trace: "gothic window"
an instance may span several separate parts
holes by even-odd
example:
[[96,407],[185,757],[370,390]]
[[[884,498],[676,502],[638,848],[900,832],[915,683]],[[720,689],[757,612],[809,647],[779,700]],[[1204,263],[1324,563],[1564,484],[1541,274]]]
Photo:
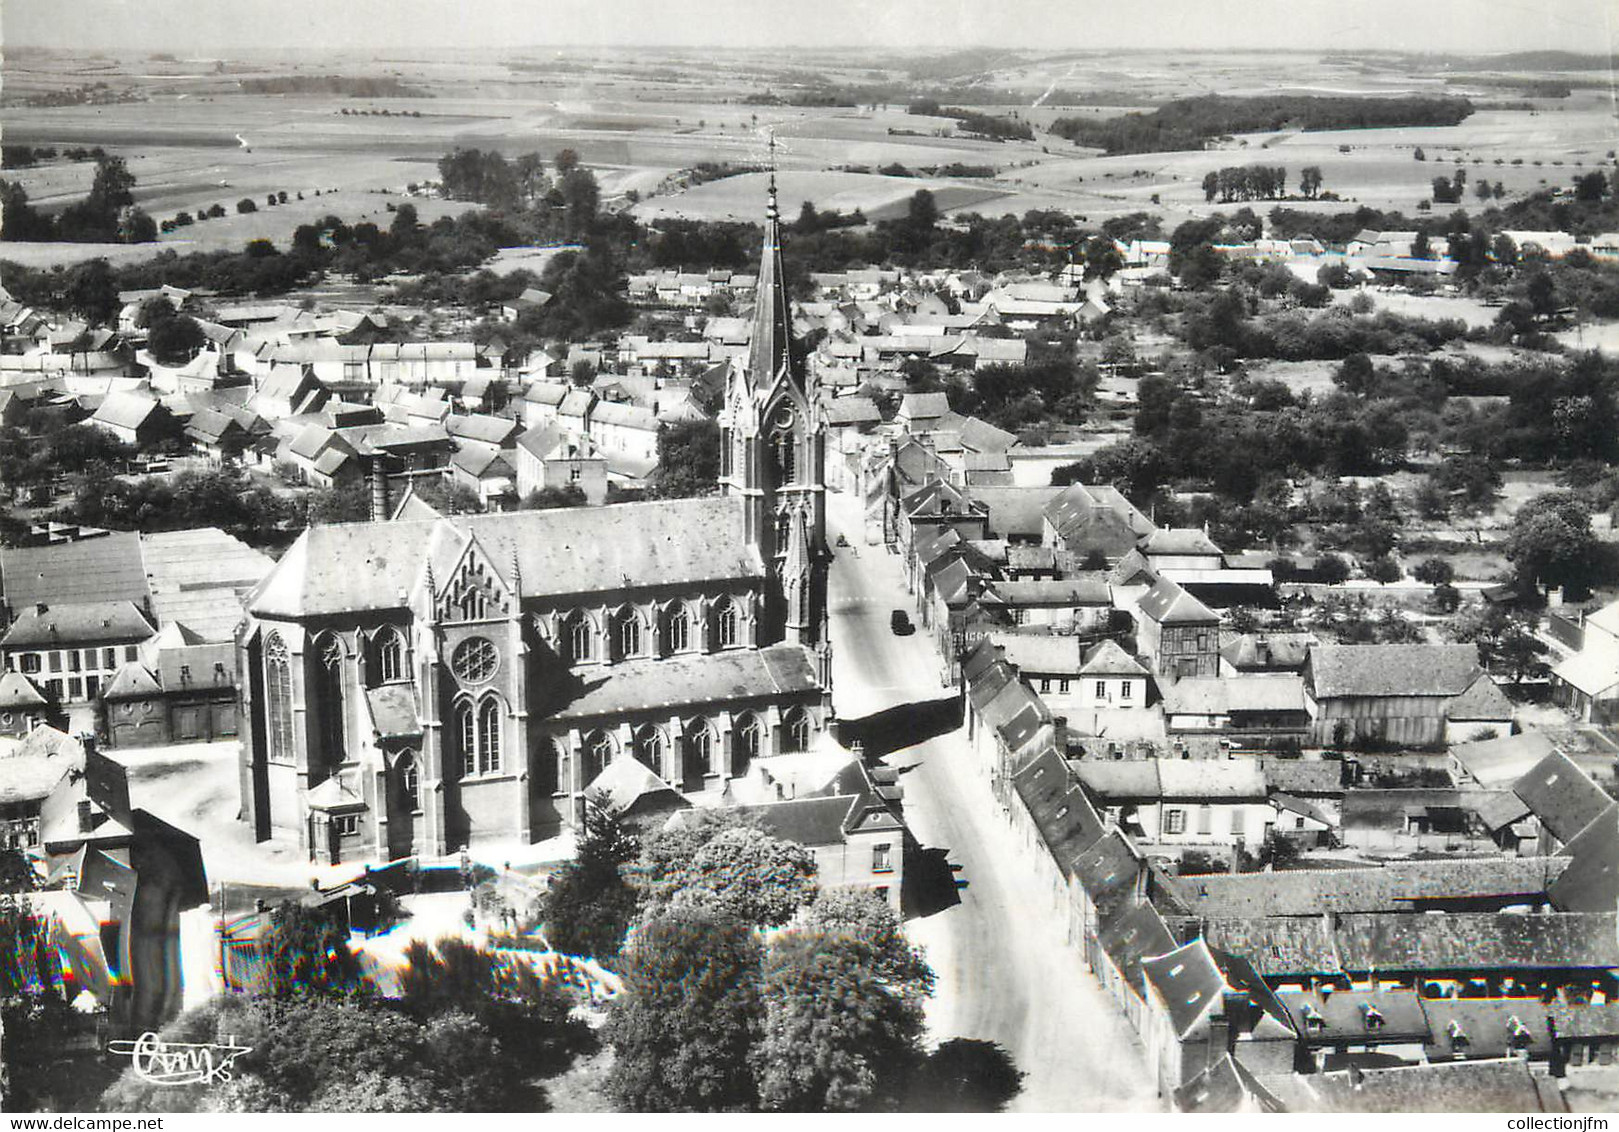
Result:
[[566,618],[559,635],[565,660],[570,663],[577,663],[591,660],[594,652],[594,632],[588,616],[582,611],[575,611]]
[[770,440],[772,457],[777,485],[795,483],[797,470],[796,450],[797,446],[796,438],[792,431],[778,429],[771,434]]
[[634,744],[634,758],[655,773],[661,775],[663,770],[664,738],[661,730],[653,725],[647,725],[636,732]]
[[469,702],[462,702],[455,709],[455,733],[459,746],[458,752],[461,771],[464,776],[469,776],[475,773],[476,765],[476,732],[473,705]]
[[721,429],[720,452],[721,460],[720,477],[727,477],[731,475],[733,463],[732,447],[733,443],[732,432],[729,427],[725,427]]
[[690,645],[690,630],[691,622],[689,614],[684,606],[677,606],[668,613],[666,624],[666,651],[671,654],[688,651]]
[[786,555],[790,538],[792,518],[790,513],[784,510],[777,516],[775,526],[775,554],[778,558]]
[[294,760],[292,685],[290,658],[284,642],[278,634],[272,633],[266,639],[264,654],[266,698],[266,735],[268,746],[268,758],[273,762],[290,763]]
[[344,652],[337,637],[327,635],[317,642],[317,655],[320,667],[317,674],[318,700],[318,714],[322,754],[330,766],[342,762],[346,755],[345,732],[345,707],[343,671]]
[[638,612],[632,609],[626,609],[616,617],[616,631],[618,654],[619,658],[630,658],[641,655],[642,643],[642,624]]
[[727,597],[722,599],[715,607],[716,633],[720,649],[737,646],[739,636],[739,616],[735,603]]
[[735,731],[734,766],[736,774],[741,775],[760,753],[763,739],[763,729],[756,715],[748,712],[738,720]]
[[795,708],[786,714],[784,721],[785,732],[784,739],[784,750],[791,752],[803,752],[809,749],[811,729],[810,720],[806,711],[801,708]]
[[686,724],[684,741],[685,753],[684,777],[695,778],[714,772],[714,737],[712,729],[706,720],[696,719]]
[[402,753],[396,764],[396,772],[399,784],[400,797],[406,809],[416,811],[420,809],[419,769],[414,753],[409,751]]
[[402,642],[397,631],[386,627],[378,635],[375,642],[376,674],[378,680],[385,683],[401,680],[404,674],[404,651]]
[[613,740],[605,731],[595,731],[587,735],[584,742],[584,771],[583,780],[586,785],[595,780],[613,759],[615,751]]
[[494,697],[487,697],[479,708],[478,719],[478,769],[481,774],[497,773],[501,768],[501,705]]
[[486,638],[472,637],[464,640],[457,645],[451,656],[451,669],[458,679],[469,684],[480,684],[489,680],[498,668],[499,660],[498,652],[493,642]]

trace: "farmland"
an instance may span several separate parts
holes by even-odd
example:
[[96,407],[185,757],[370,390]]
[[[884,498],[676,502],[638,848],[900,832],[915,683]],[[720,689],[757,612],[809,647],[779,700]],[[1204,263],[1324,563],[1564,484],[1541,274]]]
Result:
[[[296,225],[333,212],[351,221],[385,214],[388,197],[436,177],[436,159],[457,146],[549,155],[570,147],[597,173],[605,198],[629,204],[643,220],[747,218],[763,192],[758,177],[740,176],[689,187],[682,173],[701,161],[759,167],[774,134],[784,201],[884,217],[896,215],[918,187],[933,190],[943,212],[1022,213],[1033,208],[1069,210],[1093,222],[1141,209],[1160,212],[1166,227],[1209,212],[1200,181],[1213,168],[1257,162],[1298,170],[1317,165],[1335,201],[1291,203],[1306,210],[1362,204],[1411,212],[1430,195],[1432,178],[1462,165],[1474,180],[1500,181],[1508,197],[1566,181],[1574,170],[1603,164],[1612,145],[1613,108],[1608,93],[1576,82],[1567,98],[1527,98],[1492,81],[1534,76],[1494,73],[1472,61],[1450,83],[1428,63],[1390,55],[1361,58],[1255,53],[1203,56],[1162,53],[997,53],[991,71],[935,75],[913,59],[844,53],[781,59],[760,54],[580,51],[541,54],[448,52],[428,58],[375,60],[337,52],[192,61],[25,52],[7,60],[4,126],[8,145],[101,146],[129,162],[139,204],[157,219],[222,203],[231,215],[167,234],[163,241],[207,251],[265,237],[285,244]],[[1293,129],[1213,140],[1207,150],[1104,156],[1046,132],[1056,117],[1103,119],[1200,94],[1265,95],[1466,96],[1477,110],[1455,126],[1301,132]],[[55,210],[84,194],[94,170],[89,163],[50,162],[9,172],[39,208]],[[960,133],[954,119],[906,113],[909,100],[932,93],[965,110],[1015,118],[1033,128],[1034,140],[999,142]],[[54,105],[92,80],[106,84],[103,104]],[[35,247],[28,262],[83,259],[82,250]],[[991,177],[932,176],[925,171],[950,166],[989,167]],[[419,198],[423,220],[464,207]],[[259,212],[239,217],[232,206],[243,196],[260,201]],[[264,209],[264,195],[284,191],[289,204]],[[415,97],[359,97],[370,90]],[[897,165],[917,176],[883,175]]]

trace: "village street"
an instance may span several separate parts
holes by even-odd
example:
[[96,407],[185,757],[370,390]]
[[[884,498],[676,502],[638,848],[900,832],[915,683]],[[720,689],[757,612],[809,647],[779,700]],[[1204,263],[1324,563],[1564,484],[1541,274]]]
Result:
[[[863,545],[858,500],[834,492],[828,496],[829,539],[845,533],[852,546],[837,548],[830,584],[831,636],[834,652],[834,700],[840,720],[851,722],[902,776],[906,821],[918,844],[906,883],[912,907],[906,930],[913,941],[923,946],[939,980],[927,1017],[933,1039],[963,1037],[999,1042],[1026,1074],[1024,1091],[1010,1106],[1017,1111],[1135,1110],[1156,1108],[1140,1043],[1115,1005],[1061,939],[1059,926],[1033,910],[1048,906],[1015,855],[1013,836],[983,781],[969,768],[965,732],[938,702],[950,693],[940,683],[940,659],[925,629],[904,638],[893,633],[888,619],[895,608],[914,612],[899,558],[882,546]],[[860,722],[875,715],[885,726],[861,728]]]

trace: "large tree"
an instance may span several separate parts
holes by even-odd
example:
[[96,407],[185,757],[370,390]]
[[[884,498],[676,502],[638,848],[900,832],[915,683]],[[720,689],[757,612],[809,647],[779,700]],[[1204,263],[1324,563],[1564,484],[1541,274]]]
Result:
[[615,1001],[604,1033],[615,1053],[611,1087],[618,1101],[629,1111],[744,1111],[756,1108],[758,1097],[749,1059],[764,1021],[759,989],[762,952],[755,931],[747,924],[712,908],[695,905],[671,908],[638,925],[626,949],[622,966],[624,991]]
[[765,1108],[793,1111],[856,1111],[887,1107],[896,1103],[919,1059],[923,1019],[920,1003],[887,983],[880,973],[869,948],[850,935],[803,931],[781,936],[771,948],[764,979],[765,1031],[757,1053],[760,1099]]
[[762,927],[782,926],[815,895],[815,857],[801,845],[775,838],[757,829],[739,828],[721,831],[699,849],[677,876],[674,904],[696,904],[715,909],[746,923]]
[[1598,559],[1599,543],[1592,530],[1590,512],[1586,504],[1571,492],[1560,491],[1543,494],[1528,501],[1516,513],[1506,541],[1505,552],[1514,569],[1520,587],[1527,590],[1540,586],[1569,586],[1579,591],[1591,583]]
[[586,797],[583,827],[574,860],[565,864],[553,876],[539,906],[549,944],[561,952],[611,959],[619,953],[626,932],[638,908],[638,895],[623,876],[623,867],[635,857],[639,847],[600,797]]

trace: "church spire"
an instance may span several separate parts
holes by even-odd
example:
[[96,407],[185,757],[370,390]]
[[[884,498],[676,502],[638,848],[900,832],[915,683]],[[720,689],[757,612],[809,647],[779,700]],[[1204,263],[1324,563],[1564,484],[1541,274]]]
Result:
[[791,346],[791,317],[784,270],[781,261],[780,217],[777,197],[774,136],[770,140],[770,168],[763,248],[757,286],[755,320],[746,377],[750,386],[757,390],[768,390],[784,370],[792,374],[802,389],[804,376],[794,368]]

